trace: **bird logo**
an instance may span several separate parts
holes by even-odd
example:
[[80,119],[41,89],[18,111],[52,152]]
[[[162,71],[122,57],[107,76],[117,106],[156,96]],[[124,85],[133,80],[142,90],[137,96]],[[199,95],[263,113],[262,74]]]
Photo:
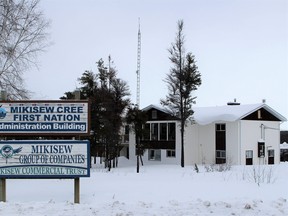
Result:
[[6,165],[7,163],[9,158],[12,158],[12,156],[22,151],[22,147],[16,148],[18,149],[14,149],[9,145],[4,145],[0,150],[0,155],[1,153],[2,157],[6,159]]

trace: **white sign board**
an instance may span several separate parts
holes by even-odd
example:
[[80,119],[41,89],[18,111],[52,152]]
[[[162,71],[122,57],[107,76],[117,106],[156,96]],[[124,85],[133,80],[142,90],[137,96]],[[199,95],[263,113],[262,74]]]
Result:
[[6,102],[0,103],[0,134],[5,135],[14,134],[20,134],[24,135],[31,134],[44,135],[73,134],[89,134],[89,115],[88,117],[89,110],[89,106],[87,101],[24,101],[20,102],[16,101]]
[[20,141],[0,141],[0,178],[67,178],[90,177],[90,146],[89,141],[71,140],[22,140]]

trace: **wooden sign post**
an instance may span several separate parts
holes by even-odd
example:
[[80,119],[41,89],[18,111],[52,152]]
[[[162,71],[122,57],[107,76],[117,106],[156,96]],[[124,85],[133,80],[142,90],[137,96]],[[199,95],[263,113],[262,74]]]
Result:
[[3,201],[1,202],[6,202],[6,179],[1,178],[0,181],[0,202]]

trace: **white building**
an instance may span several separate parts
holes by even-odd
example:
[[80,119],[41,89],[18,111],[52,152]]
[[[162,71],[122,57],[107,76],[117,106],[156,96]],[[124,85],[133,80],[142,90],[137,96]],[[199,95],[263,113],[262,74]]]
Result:
[[[199,107],[194,109],[193,121],[189,122],[185,129],[185,142],[184,146],[185,156],[185,165],[225,163],[248,165],[257,164],[270,164],[279,163],[280,159],[280,151],[279,147],[280,139],[280,124],[287,119],[264,103],[259,104],[245,105],[233,104],[229,105],[214,107]],[[145,127],[150,131],[149,135],[143,139],[146,147],[143,157],[144,163],[159,162],[169,164],[180,164],[181,141],[179,120],[174,117],[164,110],[153,105],[151,105],[143,109],[149,114],[149,119]],[[129,140],[129,153],[130,159],[135,160],[135,137],[133,133],[130,133]]]

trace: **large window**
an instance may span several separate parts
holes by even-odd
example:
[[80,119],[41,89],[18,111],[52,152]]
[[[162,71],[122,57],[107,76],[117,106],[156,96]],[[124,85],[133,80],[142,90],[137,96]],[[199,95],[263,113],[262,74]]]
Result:
[[144,140],[150,140],[150,125],[151,124],[147,123],[146,122],[145,127]]
[[219,164],[226,163],[226,125],[224,124],[216,124],[215,127],[216,141],[215,139],[216,147],[216,164]]
[[167,140],[167,123],[160,123],[160,140]]
[[151,126],[151,140],[158,140],[158,123],[152,123]]
[[175,127],[175,123],[168,123],[168,140],[173,140],[174,142],[176,135],[175,137],[176,132]]
[[150,123],[152,124],[146,123],[145,126],[146,131],[150,131],[150,135],[148,132],[144,137],[144,139],[147,140],[156,140],[167,141],[167,140],[171,141],[175,141],[175,133],[176,135],[175,127],[175,123]]
[[[166,150],[171,149],[171,150],[175,149],[176,144],[175,137],[175,132],[176,134],[175,127],[176,123],[171,123],[160,121],[161,122],[153,123],[149,123],[145,124],[145,131],[149,132],[147,133],[142,140],[143,144],[144,144],[146,149],[164,149]],[[170,157],[173,157],[172,153]]]

